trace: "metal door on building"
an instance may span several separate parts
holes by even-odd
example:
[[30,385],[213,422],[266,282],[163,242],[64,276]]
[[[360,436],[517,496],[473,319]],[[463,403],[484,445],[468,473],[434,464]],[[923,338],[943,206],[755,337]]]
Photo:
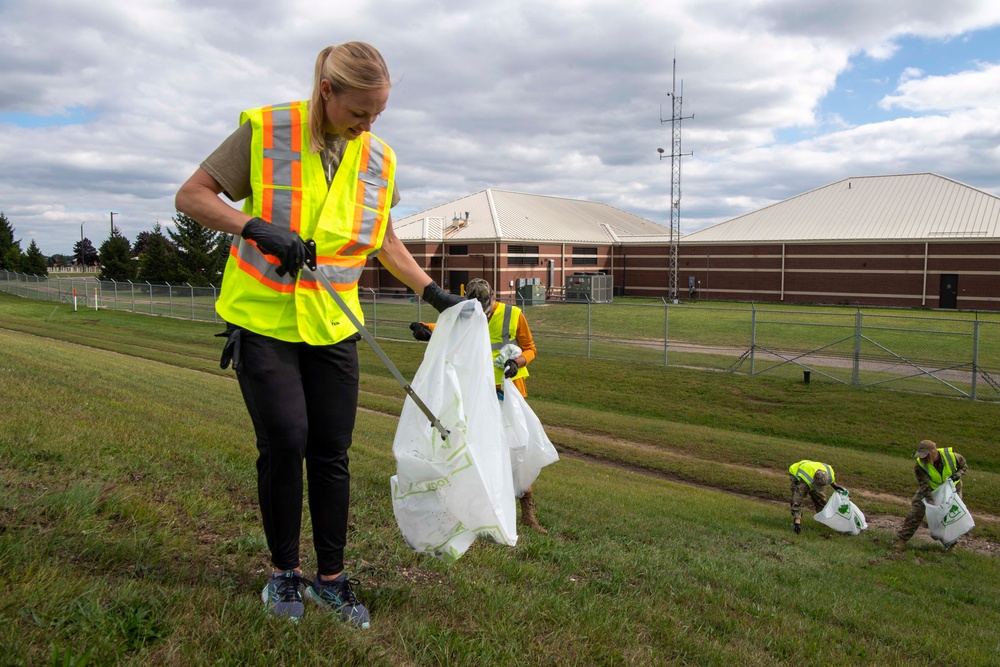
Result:
[[958,275],[954,274],[941,274],[940,281],[939,308],[944,308],[953,309],[957,308],[958,280]]
[[449,284],[446,286],[451,294],[464,294],[464,287],[469,281],[469,271],[459,271],[453,270],[448,272],[448,278]]

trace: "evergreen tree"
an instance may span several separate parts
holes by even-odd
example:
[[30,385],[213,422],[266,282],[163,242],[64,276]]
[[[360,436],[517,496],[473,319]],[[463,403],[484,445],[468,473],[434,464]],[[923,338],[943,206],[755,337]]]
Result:
[[82,259],[84,268],[97,265],[99,261],[99,255],[97,250],[93,245],[89,238],[85,238],[79,241],[74,244],[74,256],[78,262]]
[[30,243],[27,251],[23,258],[21,266],[21,272],[28,274],[39,276],[45,276],[48,272],[48,260],[41,252],[33,238]]
[[228,246],[229,238],[227,234],[209,229],[183,213],[178,212],[173,218],[177,231],[167,229],[169,236],[177,248],[178,274],[182,280],[193,286],[207,286],[211,284],[219,285],[221,273],[219,265],[219,254],[220,246]]
[[177,251],[162,233],[161,226],[157,223],[148,237],[145,250],[139,258],[139,265],[138,280],[153,283],[165,283],[178,284],[184,281],[179,274],[178,268]]
[[0,210],[0,269],[17,272],[21,271],[23,260],[23,254],[20,245],[20,240],[14,241],[14,229],[4,214]]
[[98,276],[99,280],[112,280],[122,282],[135,279],[137,274],[137,267],[132,255],[132,249],[128,240],[122,235],[118,229],[114,229],[109,237],[102,245],[100,249],[101,265],[101,270]]
[[150,231],[143,231],[138,234],[132,248],[135,258],[141,255],[145,252],[147,245],[151,233]]

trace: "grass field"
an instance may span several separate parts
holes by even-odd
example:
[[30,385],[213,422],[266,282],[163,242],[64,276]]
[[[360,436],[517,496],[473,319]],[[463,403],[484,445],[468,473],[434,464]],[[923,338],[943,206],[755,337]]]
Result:
[[[297,627],[265,616],[258,598],[269,568],[255,503],[252,430],[231,371],[219,370],[220,326],[117,312],[84,312],[0,294],[0,579],[0,664],[441,665],[785,665],[993,665],[1000,650],[1000,569],[997,556],[916,540],[901,554],[890,551],[891,533],[875,528],[855,537],[840,536],[808,519],[801,537],[789,530],[787,465],[802,458],[827,461],[864,512],[901,520],[913,489],[912,453],[918,440],[928,437],[957,448],[971,463],[964,497],[977,520],[976,541],[1000,540],[1000,456],[996,448],[997,405],[931,396],[603,361],[541,355],[531,367],[529,399],[563,457],[536,481],[540,517],[551,535],[522,534],[515,548],[478,542],[451,568],[408,551],[396,527],[387,488],[395,467],[390,448],[403,393],[370,351],[362,345],[362,406],[352,451],[353,493],[347,564],[373,617],[370,632],[350,632],[311,608]],[[411,377],[424,350],[418,343],[386,341],[386,352]],[[314,568],[307,521],[302,545],[307,573]]]

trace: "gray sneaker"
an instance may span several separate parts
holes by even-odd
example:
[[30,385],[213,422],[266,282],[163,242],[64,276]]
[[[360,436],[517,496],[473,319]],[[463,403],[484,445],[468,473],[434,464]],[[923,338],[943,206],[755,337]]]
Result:
[[353,591],[352,586],[358,585],[359,581],[347,578],[346,574],[342,574],[334,580],[323,582],[318,573],[309,586],[305,589],[305,596],[320,605],[339,614],[340,618],[345,622],[355,627],[365,629],[369,628],[370,622],[370,616],[368,611],[358,600]]
[[300,590],[303,580],[300,574],[294,570],[290,570],[280,573],[276,573],[272,575],[262,592],[262,600],[269,611],[277,616],[285,617],[294,622],[298,621],[303,613],[304,607]]

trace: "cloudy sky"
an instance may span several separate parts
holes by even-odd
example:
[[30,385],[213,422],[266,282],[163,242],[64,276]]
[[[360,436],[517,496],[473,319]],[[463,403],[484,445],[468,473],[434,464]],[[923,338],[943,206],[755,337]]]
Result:
[[33,238],[44,254],[70,254],[82,231],[98,247],[109,234],[111,218],[128,238],[174,217],[173,196],[179,186],[232,129],[244,108],[308,97],[315,56],[324,45],[366,40],[383,52],[395,82],[388,109],[373,128],[399,154],[398,184],[403,197],[397,218],[488,188],[600,201],[660,223],[669,224],[670,160],[658,160],[658,146],[670,153],[673,62],[682,108],[682,158],[681,232],[687,233],[850,176],[934,172],[1000,196],[1000,3],[993,0],[814,0],[503,0],[487,3],[450,0],[263,1],[259,0],[0,0],[0,205],[25,250]]

